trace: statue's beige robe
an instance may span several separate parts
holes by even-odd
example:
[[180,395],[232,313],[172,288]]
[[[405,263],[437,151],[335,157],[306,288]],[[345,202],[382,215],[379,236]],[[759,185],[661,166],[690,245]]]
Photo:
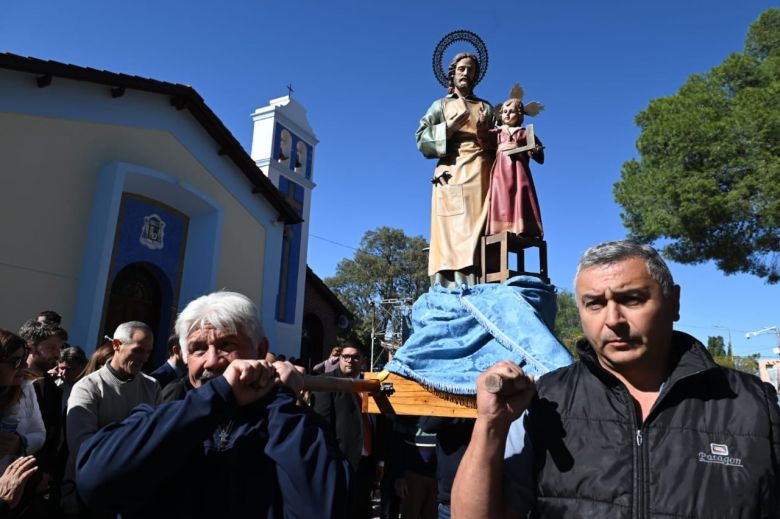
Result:
[[475,97],[465,99],[470,115],[468,122],[447,140],[446,133],[446,115],[458,112],[464,100],[452,94],[433,103],[421,120],[416,135],[418,149],[428,158],[439,158],[433,177],[438,178],[447,171],[451,176],[447,182],[443,178],[433,185],[432,196],[430,247],[428,272],[430,276],[441,271],[460,270],[474,265],[479,239],[484,230],[488,208],[489,176],[494,155],[491,151],[483,149],[478,143],[476,126],[481,110],[491,113],[491,105]]

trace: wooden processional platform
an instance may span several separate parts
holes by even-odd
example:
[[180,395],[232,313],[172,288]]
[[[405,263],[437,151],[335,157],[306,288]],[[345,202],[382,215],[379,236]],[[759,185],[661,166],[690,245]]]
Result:
[[366,372],[363,379],[351,379],[340,377],[318,376],[306,376],[304,384],[305,389],[312,391],[336,391],[360,393],[363,413],[429,416],[460,418],[476,418],[476,399],[472,396],[453,395],[427,388],[417,382],[387,371]]
[[[363,373],[363,379],[352,379],[323,376],[309,376],[305,378],[304,388],[313,391],[336,391],[360,393],[363,413],[450,417],[455,418],[476,418],[476,397],[451,394],[426,387],[417,382],[387,371]],[[508,278],[520,275],[528,275],[537,277],[550,284],[547,268],[547,248],[545,240],[518,235],[508,232],[482,237],[480,245],[482,272],[480,279],[481,283],[504,283]],[[492,375],[485,380],[488,391],[503,394],[512,394],[512,383],[505,384],[498,375]],[[526,271],[525,250],[538,248],[539,258],[538,272]],[[513,254],[517,265],[511,266]]]
[[463,418],[476,418],[476,401],[474,396],[468,396],[454,395],[426,388],[417,382],[387,371],[364,373],[364,380],[373,380],[378,382],[378,388],[373,391],[363,393],[363,412],[372,413],[408,415],[418,415]]

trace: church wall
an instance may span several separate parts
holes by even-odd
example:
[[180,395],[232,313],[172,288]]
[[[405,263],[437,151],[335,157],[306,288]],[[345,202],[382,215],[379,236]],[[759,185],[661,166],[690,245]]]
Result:
[[[230,229],[226,228],[222,238],[221,251],[220,255],[221,261],[215,288],[219,289],[223,288],[244,293],[256,300],[257,296],[261,294],[263,287],[262,269],[264,258],[264,249],[257,244],[264,244],[266,232],[246,213],[236,212],[228,217],[233,221]],[[272,307],[260,310],[272,313]]]
[[[0,143],[4,170],[0,180],[4,201],[3,215],[18,215],[12,220],[4,218],[0,226],[8,245],[0,248],[0,281],[17,295],[16,301],[0,302],[1,325],[13,329],[42,309],[49,308],[62,312],[66,328],[74,328],[75,301],[85,260],[85,253],[95,201],[116,191],[116,182],[97,191],[107,166],[118,163],[136,165],[174,179],[166,184],[171,192],[186,186],[208,195],[223,212],[208,225],[226,229],[216,241],[216,270],[209,275],[208,290],[225,287],[245,293],[257,302],[270,336],[273,320],[273,298],[276,294],[282,226],[272,224],[278,216],[259,195],[252,195],[249,183],[230,161],[216,154],[216,145],[186,111],[178,112],[169,105],[166,97],[130,91],[120,99],[111,99],[106,87],[55,79],[51,87],[37,89],[31,76],[0,72],[0,125],[5,131]],[[197,294],[192,292],[178,301],[180,307]],[[82,333],[82,339],[95,339],[94,330]],[[106,255],[104,250],[89,250],[86,254]],[[22,115],[11,113],[19,111],[38,115]],[[90,351],[95,344],[82,344]]]

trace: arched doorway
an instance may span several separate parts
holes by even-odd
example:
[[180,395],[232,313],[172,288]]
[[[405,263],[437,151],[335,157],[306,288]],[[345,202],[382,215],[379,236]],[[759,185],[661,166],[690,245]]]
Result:
[[108,302],[103,321],[104,334],[110,337],[119,324],[130,321],[142,321],[151,327],[155,335],[155,347],[147,366],[156,366],[166,357],[165,346],[170,326],[171,312],[162,312],[170,303],[171,296],[169,283],[162,273],[153,265],[139,262],[126,265],[115,277],[108,296]]

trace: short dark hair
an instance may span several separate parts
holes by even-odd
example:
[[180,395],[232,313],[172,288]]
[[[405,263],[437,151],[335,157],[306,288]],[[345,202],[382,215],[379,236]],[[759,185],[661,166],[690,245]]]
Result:
[[176,334],[170,335],[167,341],[167,348],[169,357],[173,355],[174,351],[174,348],[178,347],[181,352],[181,346],[179,341],[179,337]]
[[60,353],[59,362],[64,362],[70,364],[82,366],[86,366],[87,362],[87,358],[85,353],[80,347],[76,346],[71,346],[63,349]]
[[40,312],[37,316],[37,318],[43,317],[45,321],[54,323],[60,325],[62,320],[61,315],[56,312],[52,310],[45,310]]
[[656,250],[649,245],[632,240],[616,240],[602,243],[589,248],[585,251],[580,259],[575,276],[575,287],[577,278],[582,270],[599,265],[610,265],[631,258],[638,258],[643,261],[651,278],[658,282],[665,297],[669,297],[672,293],[675,285],[672,275],[664,261]]
[[366,357],[366,353],[361,346],[358,345],[352,342],[346,342],[341,345],[342,354],[344,349],[349,348],[355,349],[359,353],[361,357]]
[[64,341],[68,341],[68,334],[66,330],[56,323],[49,321],[39,321],[36,319],[30,319],[23,324],[19,331],[19,336],[34,345],[36,345],[52,337],[59,337]]

